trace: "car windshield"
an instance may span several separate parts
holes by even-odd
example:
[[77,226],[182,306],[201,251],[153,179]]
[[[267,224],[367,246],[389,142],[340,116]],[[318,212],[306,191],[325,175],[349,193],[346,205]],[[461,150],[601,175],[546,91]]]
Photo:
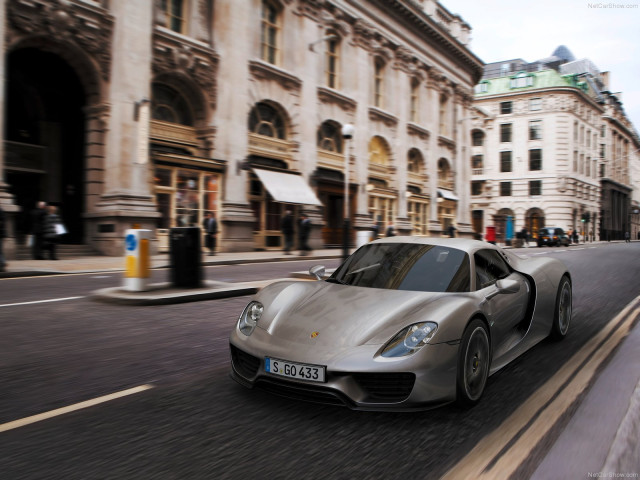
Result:
[[376,243],[364,245],[352,254],[334,273],[327,281],[361,287],[430,292],[468,292],[470,287],[469,258],[465,252],[454,248],[444,246],[403,243]]

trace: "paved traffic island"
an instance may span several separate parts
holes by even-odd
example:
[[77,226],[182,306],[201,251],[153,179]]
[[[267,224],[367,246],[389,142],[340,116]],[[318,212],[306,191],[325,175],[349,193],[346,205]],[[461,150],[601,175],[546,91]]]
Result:
[[259,284],[247,283],[231,283],[206,280],[202,282],[202,286],[189,288],[176,287],[170,282],[151,284],[143,291],[131,291],[121,287],[106,288],[95,291],[91,294],[91,298],[97,301],[127,305],[163,305],[216,299],[255,294],[260,288]]

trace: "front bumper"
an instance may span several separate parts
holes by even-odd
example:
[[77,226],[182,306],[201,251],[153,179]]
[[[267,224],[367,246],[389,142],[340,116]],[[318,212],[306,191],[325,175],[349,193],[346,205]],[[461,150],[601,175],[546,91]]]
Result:
[[[458,345],[448,344],[427,345],[415,354],[407,357],[389,359],[376,356],[381,345],[331,348],[319,346],[306,346],[302,350],[299,345],[274,344],[268,333],[257,328],[250,338],[234,331],[230,340],[232,370],[231,377],[239,383],[250,388],[257,387],[285,397],[331,405],[339,405],[358,410],[393,410],[400,411],[432,408],[455,400]],[[325,383],[320,383],[277,376],[265,371],[264,360],[266,356],[302,363],[326,365],[327,371]]]

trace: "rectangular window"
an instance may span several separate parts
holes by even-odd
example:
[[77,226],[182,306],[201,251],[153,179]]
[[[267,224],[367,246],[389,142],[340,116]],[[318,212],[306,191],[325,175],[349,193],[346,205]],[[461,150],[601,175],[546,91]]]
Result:
[[512,172],[512,152],[510,151],[502,151],[504,152],[500,152],[500,171],[503,172]]
[[472,196],[478,196],[482,195],[483,188],[484,182],[482,181],[472,181],[471,186],[471,192]]
[[410,121],[418,124],[418,117],[419,95],[419,83],[416,79],[412,79],[410,87],[411,87],[410,106]]
[[529,105],[530,107],[530,111],[538,111],[542,109],[542,98],[532,98]]
[[512,113],[512,102],[510,101],[500,102],[500,113],[503,114],[508,114]]
[[339,46],[338,39],[333,38],[327,41],[326,48],[326,80],[328,88],[337,89],[338,87],[338,76],[339,54]]
[[185,6],[183,0],[162,0],[161,5],[162,10],[165,14],[166,22],[165,24],[167,28],[179,33],[185,33],[185,21],[184,8]]
[[573,166],[573,172],[577,172],[578,170],[578,152],[576,151],[574,151]]
[[511,142],[512,132],[512,125],[513,124],[510,123],[506,124],[500,124],[500,141],[503,142]]
[[600,147],[600,158],[603,159],[605,158],[606,148],[605,144],[601,144]]
[[376,57],[374,67],[374,98],[373,100],[374,106],[381,108],[383,107],[383,100],[384,78],[384,71],[385,65],[383,60]]
[[600,131],[601,129],[601,137],[603,137],[604,138],[606,134],[606,126],[604,125],[602,125]]
[[542,121],[540,120],[533,120],[529,122],[529,140],[538,140],[542,139]]
[[262,7],[261,40],[261,59],[272,64],[276,64],[278,60],[279,23],[279,13],[275,6],[266,0],[263,0]]
[[501,182],[500,185],[500,196],[511,196],[512,192],[512,186],[511,182]]
[[475,175],[479,175],[483,174],[483,155],[474,155],[472,158],[472,174]]
[[534,171],[542,170],[542,149],[530,149],[529,152],[529,170]]
[[529,181],[529,195],[532,196],[538,196],[542,195],[542,181],[540,180],[536,180],[532,181]]

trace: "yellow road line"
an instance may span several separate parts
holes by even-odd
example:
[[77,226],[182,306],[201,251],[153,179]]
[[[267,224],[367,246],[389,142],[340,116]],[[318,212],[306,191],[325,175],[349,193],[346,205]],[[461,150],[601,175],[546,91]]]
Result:
[[614,347],[619,344],[629,332],[634,320],[640,313],[640,308],[635,308],[633,314],[629,315],[640,300],[639,295],[629,304],[577,353],[546,383],[493,432],[479,442],[473,450],[448,472],[444,475],[443,480],[509,478],[526,459],[532,450],[590,383],[598,368],[608,357]]
[[43,413],[17,420],[0,425],[0,433],[34,423],[68,413],[93,406],[102,403],[144,391],[153,388],[153,385],[146,384],[129,389],[114,393],[89,400]]

